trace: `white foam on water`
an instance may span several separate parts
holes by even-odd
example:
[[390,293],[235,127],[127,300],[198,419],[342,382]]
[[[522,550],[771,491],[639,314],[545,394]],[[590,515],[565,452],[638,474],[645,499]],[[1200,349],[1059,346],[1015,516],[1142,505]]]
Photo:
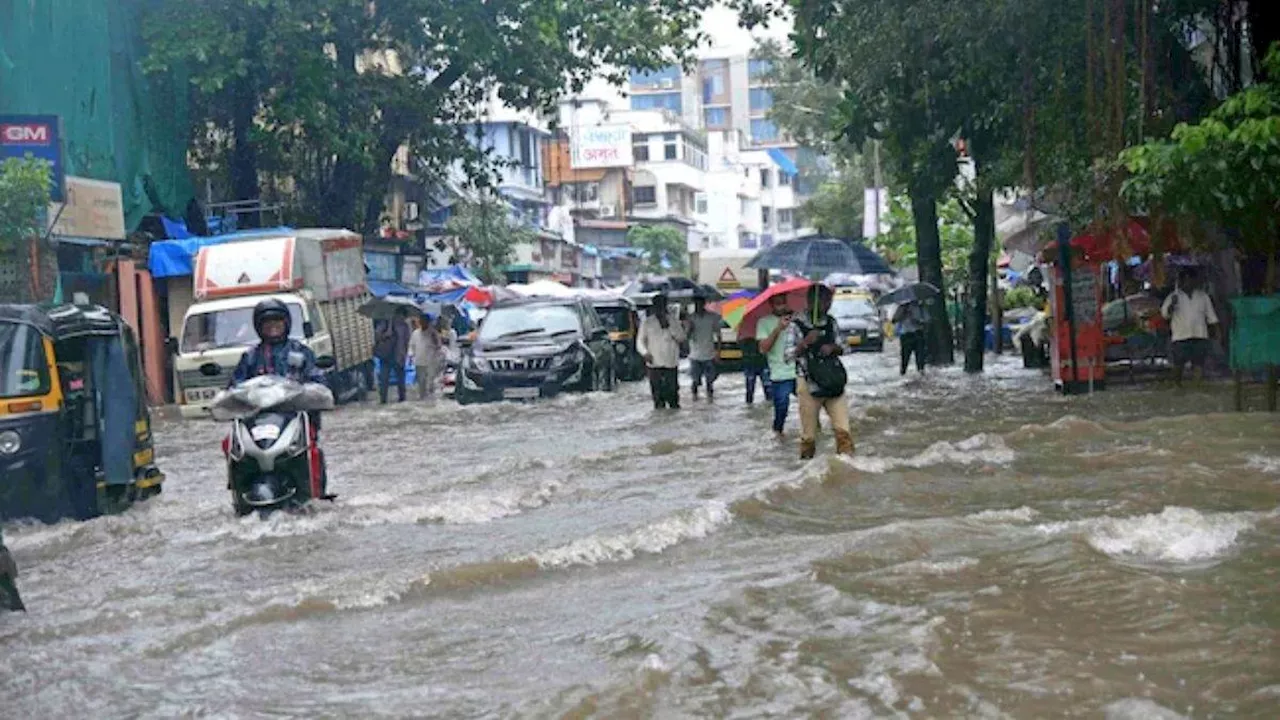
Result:
[[560,568],[572,566],[593,566],[603,563],[629,560],[640,554],[656,554],[683,541],[704,538],[732,521],[732,514],[724,502],[712,501],[690,511],[675,514],[657,522],[618,535],[585,537],[555,548],[536,552],[514,559],[518,561],[531,560],[543,568]]
[[978,558],[964,556],[942,560],[919,560],[904,562],[889,568],[889,572],[896,574],[929,575],[937,576],[953,574],[977,566],[980,562]]
[[1251,455],[1248,459],[1247,464],[1248,468],[1270,474],[1280,474],[1280,457],[1257,455]]
[[919,469],[943,464],[966,465],[986,464],[1007,465],[1014,461],[1016,454],[1006,443],[1003,437],[994,434],[982,433],[955,443],[944,441],[936,442],[918,454],[910,457],[902,458],[867,456],[856,456],[839,460],[863,472],[879,474],[902,467]]
[[1013,523],[1025,523],[1030,522],[1040,515],[1039,511],[1026,506],[1022,506],[1017,508],[985,510],[975,514],[969,515],[966,519],[982,523],[1002,524]]
[[1186,563],[1215,559],[1223,555],[1235,545],[1239,536],[1254,527],[1261,515],[1257,513],[1205,513],[1189,508],[1171,506],[1163,509],[1160,513],[1120,518],[1108,517],[1043,525],[1037,529],[1049,535],[1082,531],[1088,544],[1097,550],[1111,557],[1161,562]]
[[1104,709],[1104,717],[1108,720],[1187,720],[1187,717],[1145,698],[1126,698],[1108,704]]

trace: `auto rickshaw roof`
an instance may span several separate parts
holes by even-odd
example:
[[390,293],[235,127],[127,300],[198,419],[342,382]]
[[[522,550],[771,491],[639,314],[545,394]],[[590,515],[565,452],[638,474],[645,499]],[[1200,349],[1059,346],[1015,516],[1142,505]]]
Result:
[[79,337],[98,335],[103,336],[112,336],[121,334],[122,318],[104,307],[97,305],[64,305],[54,306],[7,304],[0,304],[0,322],[18,323],[30,326],[56,341]]
[[595,298],[591,299],[591,304],[597,308],[622,308],[635,310],[636,304],[632,299],[621,296],[609,297]]

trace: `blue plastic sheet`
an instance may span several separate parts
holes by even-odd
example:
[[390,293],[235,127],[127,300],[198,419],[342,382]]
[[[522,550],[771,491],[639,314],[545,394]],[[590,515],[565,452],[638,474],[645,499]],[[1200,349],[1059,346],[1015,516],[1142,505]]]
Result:
[[148,265],[153,276],[159,278],[192,275],[195,258],[201,248],[231,242],[274,237],[291,232],[292,228],[280,227],[269,229],[244,231],[208,237],[193,236],[185,238],[153,242],[150,247]]

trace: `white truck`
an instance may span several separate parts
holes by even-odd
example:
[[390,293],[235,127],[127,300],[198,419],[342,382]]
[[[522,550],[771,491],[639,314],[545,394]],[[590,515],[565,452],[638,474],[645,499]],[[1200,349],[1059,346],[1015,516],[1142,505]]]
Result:
[[[754,292],[760,290],[759,271],[746,266],[759,251],[745,249],[714,248],[692,253],[694,278],[698,283],[712,285],[727,297],[744,290]],[[725,324],[721,330],[721,348],[718,359],[723,366],[735,366],[741,363],[743,354],[738,342],[737,330]]]
[[246,349],[260,342],[252,323],[253,308],[263,299],[274,298],[283,302],[292,314],[291,336],[307,344],[319,356],[333,356],[336,365],[327,374],[335,397],[342,401],[362,398],[372,384],[373,322],[357,311],[370,297],[367,285],[361,236],[346,230],[303,229],[283,231],[280,236],[202,247],[194,263],[194,304],[185,312],[176,361],[177,395],[183,417],[207,417],[210,400],[229,384],[235,368]]

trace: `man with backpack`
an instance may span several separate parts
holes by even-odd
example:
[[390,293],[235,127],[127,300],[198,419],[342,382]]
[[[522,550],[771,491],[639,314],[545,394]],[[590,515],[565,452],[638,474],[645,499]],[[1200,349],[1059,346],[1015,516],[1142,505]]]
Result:
[[797,384],[802,429],[801,438],[801,459],[812,459],[816,453],[816,443],[821,411],[825,410],[833,426],[837,452],[844,455],[854,455],[854,448],[845,393],[847,374],[840,359],[843,352],[838,340],[837,323],[829,313],[833,300],[833,291],[828,286],[815,284],[808,291],[808,309],[792,323],[793,332],[797,338],[793,352],[799,376]]

